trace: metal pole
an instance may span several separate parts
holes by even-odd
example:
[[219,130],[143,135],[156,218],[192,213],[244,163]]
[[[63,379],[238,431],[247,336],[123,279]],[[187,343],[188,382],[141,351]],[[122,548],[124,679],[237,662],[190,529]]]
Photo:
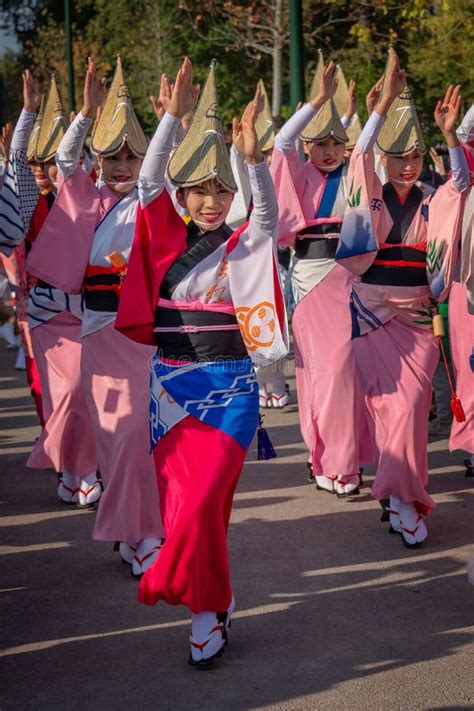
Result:
[[64,0],[65,30],[67,64],[68,86],[68,93],[69,111],[75,111],[74,73],[73,64],[72,38],[71,15],[71,0]]
[[304,100],[305,93],[304,86],[304,64],[303,53],[304,49],[303,30],[302,0],[289,0],[290,32],[290,102],[293,110],[298,102]]

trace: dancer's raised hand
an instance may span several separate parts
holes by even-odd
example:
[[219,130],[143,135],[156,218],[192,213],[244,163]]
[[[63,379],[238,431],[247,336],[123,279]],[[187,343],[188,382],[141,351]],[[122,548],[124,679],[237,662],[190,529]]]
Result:
[[234,117],[233,122],[233,143],[236,149],[244,156],[246,161],[251,164],[256,164],[262,162],[263,156],[259,146],[258,138],[255,126],[257,117],[263,105],[263,95],[257,91],[256,97],[247,106],[240,120]]
[[41,100],[41,95],[38,84],[34,79],[30,71],[31,70],[26,70],[22,73],[23,87],[23,109],[30,112],[35,112],[39,105]]
[[384,78],[380,97],[375,108],[380,115],[385,115],[393,102],[403,91],[406,85],[406,74],[405,70],[401,69],[398,56],[393,48],[388,51],[392,53],[392,61]]
[[170,84],[167,76],[164,73],[161,78],[160,93],[159,99],[166,112],[181,119],[188,113],[193,111],[198,99],[200,89],[199,85],[193,85],[193,78],[192,63],[186,56],[176,76],[174,85]]
[[449,147],[453,147],[459,144],[456,134],[456,127],[461,105],[460,85],[450,85],[447,89],[443,100],[438,101],[435,109],[434,116],[436,123],[441,130]]
[[150,101],[152,105],[155,114],[160,122],[166,112],[164,107],[159,97],[153,95],[151,96],[150,97]]
[[105,97],[105,78],[101,79],[98,78],[94,61],[89,56],[88,61],[88,69],[86,75],[84,87],[84,103],[80,113],[86,118],[95,118],[98,110],[103,104]]
[[378,79],[378,80],[368,93],[366,97],[366,104],[368,115],[372,113],[380,98],[382,88],[383,84],[383,76]]
[[332,98],[335,94],[337,87],[336,69],[337,69],[336,65],[332,60],[324,69],[321,77],[319,89],[317,96],[309,102],[313,107],[318,110],[323,106],[325,102]]

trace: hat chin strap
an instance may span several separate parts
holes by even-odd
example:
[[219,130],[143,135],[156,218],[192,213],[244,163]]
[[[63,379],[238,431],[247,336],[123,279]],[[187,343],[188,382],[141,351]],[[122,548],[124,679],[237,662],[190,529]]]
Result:
[[318,169],[324,172],[333,172],[338,169],[341,165],[341,163],[337,164],[339,165],[329,166],[323,166],[317,165]]
[[104,181],[107,185],[112,187],[121,186],[134,186],[137,184],[138,180],[137,178],[137,180],[123,181],[108,181],[104,180]]
[[197,225],[202,228],[206,228],[204,229],[208,232],[210,224],[211,226],[217,229],[218,228],[225,222],[225,218],[224,218],[218,222],[210,223],[209,223],[195,219],[193,219],[193,223]]
[[412,180],[402,180],[390,179],[390,182],[405,186],[414,184],[417,182],[418,178],[416,178]]

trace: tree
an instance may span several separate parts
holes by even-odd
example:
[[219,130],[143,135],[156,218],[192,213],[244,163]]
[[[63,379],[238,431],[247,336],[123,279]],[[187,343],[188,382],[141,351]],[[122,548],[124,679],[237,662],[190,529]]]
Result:
[[0,59],[0,127],[9,121],[14,122],[16,120],[21,108],[21,75],[22,67],[16,54],[11,51],[7,51]]
[[[227,53],[244,53],[252,60],[259,62],[265,56],[270,57],[272,64],[272,113],[276,115],[280,114],[282,101],[283,63],[283,50],[288,41],[288,5],[282,0],[271,0],[267,2],[250,1],[246,2],[232,2],[228,0],[207,1],[199,3],[196,13],[196,3],[188,0],[182,0],[181,7],[185,12],[193,30],[201,40],[217,48],[222,48]],[[248,88],[248,96],[253,92],[253,86]],[[255,83],[259,77],[255,76]]]
[[[88,0],[73,0],[73,42],[77,97],[81,97],[87,55],[91,54],[98,60],[99,70],[111,77],[117,53],[121,53],[127,80],[136,109],[146,128],[151,131],[156,122],[147,96],[157,91],[160,75],[164,71],[173,77],[184,54],[192,57],[197,80],[203,82],[213,57],[218,59],[218,87],[225,120],[240,112],[252,95],[257,79],[263,78],[269,90],[272,86],[273,112],[288,115],[288,2],[284,0],[178,0]],[[450,81],[461,82],[466,103],[473,99],[474,89],[472,59],[474,47],[474,6],[470,0],[303,0],[304,36],[307,53],[307,84],[309,88],[318,48],[322,48],[327,59],[334,59],[343,65],[346,75],[357,80],[360,100],[383,71],[389,43],[395,43],[402,62],[408,70],[410,86],[414,92],[421,120],[429,140],[436,135],[432,117],[434,101]],[[66,78],[63,3],[56,0],[0,0],[0,10],[4,10],[7,25],[15,30],[22,49],[18,57],[9,59],[10,79],[17,62],[36,69],[45,84],[54,68],[64,91]],[[364,116],[365,106],[361,99],[359,112]],[[13,105],[13,100],[7,92],[7,102]]]

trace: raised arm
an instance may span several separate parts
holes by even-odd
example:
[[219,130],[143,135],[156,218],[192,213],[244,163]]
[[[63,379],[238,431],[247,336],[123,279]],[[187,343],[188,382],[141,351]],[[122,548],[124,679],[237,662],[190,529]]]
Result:
[[165,177],[166,167],[174,145],[174,141],[183,118],[193,110],[199,94],[199,87],[193,84],[192,64],[186,56],[177,74],[174,85],[170,84],[167,75],[163,74],[161,78],[159,99],[152,102],[156,111],[155,105],[159,105],[165,112],[151,142],[142,165],[138,185],[140,201],[143,208],[149,204],[160,195],[166,184]]
[[140,172],[138,184],[139,196],[142,207],[146,206],[159,196],[165,187],[166,183],[165,177],[167,164],[173,149],[173,142],[180,124],[180,119],[169,113],[165,113],[158,126],[147,150]]
[[400,95],[406,84],[406,73],[400,67],[396,53],[390,71],[385,80],[381,77],[371,89],[366,98],[366,102],[369,118],[365,125],[357,142],[357,148],[362,153],[368,153],[372,151],[389,109],[396,97]]
[[253,208],[250,218],[251,223],[256,224],[264,231],[274,236],[276,232],[278,217],[278,207],[273,183],[268,166],[259,147],[255,124],[260,107],[261,97],[257,96],[246,108],[240,121],[234,117],[233,124],[233,144],[235,148],[245,159],[253,201]]
[[452,172],[451,179],[454,186],[460,193],[466,190],[469,185],[470,180],[469,171],[466,158],[460,144],[458,136],[456,132],[456,124],[460,109],[461,102],[460,85],[454,86],[450,85],[447,90],[443,100],[438,101],[436,106],[434,115],[436,123],[442,132],[448,147]]
[[80,159],[86,136],[91,124],[103,102],[105,95],[105,79],[98,78],[94,62],[89,58],[84,87],[84,100],[83,107],[69,127],[60,144],[55,159],[62,178],[65,180],[71,176],[80,165]]
[[30,224],[38,199],[39,191],[29,165],[27,157],[27,146],[36,116],[35,112],[40,100],[39,89],[30,72],[26,70],[22,75],[23,83],[23,109],[18,120],[11,140],[9,160],[5,174],[0,205],[0,250],[8,256],[16,246],[21,243],[28,232]]
[[349,127],[351,123],[352,119],[357,112],[357,97],[355,91],[356,87],[356,83],[352,80],[350,80],[348,89],[347,104],[344,113],[341,117],[341,122],[345,130]]
[[244,157],[237,150],[233,144],[230,150],[230,161],[232,170],[238,189],[225,222],[234,230],[246,221],[248,214],[252,195],[248,172]]
[[276,149],[287,155],[295,149],[295,142],[305,127],[328,100],[334,96],[337,86],[337,82],[335,78],[335,66],[332,61],[324,70],[321,80],[320,88],[318,94],[309,103],[305,104],[286,122],[277,135],[275,141],[275,145]]

